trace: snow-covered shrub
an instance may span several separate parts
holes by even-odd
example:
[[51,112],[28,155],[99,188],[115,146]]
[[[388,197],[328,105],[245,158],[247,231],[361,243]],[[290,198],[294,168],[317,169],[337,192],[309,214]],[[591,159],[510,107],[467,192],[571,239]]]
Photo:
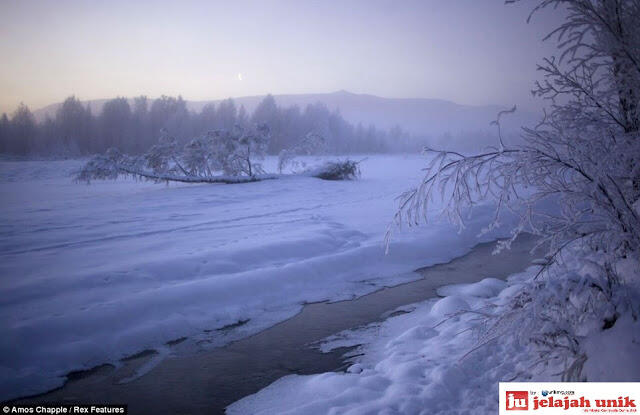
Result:
[[309,173],[309,175],[325,180],[356,180],[360,175],[359,162],[351,160],[328,162],[319,167],[312,169]]
[[[486,313],[480,343],[509,339],[527,347],[530,351],[529,361],[521,373],[513,374],[520,380],[524,380],[536,373],[561,376],[563,381],[593,381],[616,380],[603,378],[601,373],[584,370],[585,363],[593,367],[602,359],[624,361],[627,366],[635,366],[635,377],[640,376],[640,356],[623,356],[625,346],[618,348],[619,342],[609,340],[608,350],[594,350],[589,347],[590,340],[607,336],[607,332],[619,321],[635,321],[634,335],[640,339],[640,324],[638,320],[640,309],[640,269],[636,260],[630,270],[625,259],[612,265],[605,254],[598,254],[577,244],[566,248],[563,253],[564,261],[555,263],[536,276],[520,281],[516,290],[511,290],[511,296],[506,295],[496,314]],[[627,376],[620,380],[633,380]],[[618,371],[615,376],[625,376]]]
[[[626,258],[637,258],[640,254],[640,214],[634,207],[640,198],[640,24],[640,1],[541,0],[535,10],[551,6],[565,7],[568,12],[567,20],[548,36],[558,36],[560,57],[546,59],[539,69],[544,75],[544,81],[536,83],[535,94],[549,101],[549,110],[538,127],[524,130],[524,145],[505,146],[500,133],[500,118],[516,109],[500,112],[495,123],[498,128],[498,145],[479,154],[465,155],[457,152],[426,149],[433,157],[419,186],[402,195],[395,222],[414,224],[426,219],[430,202],[438,193],[444,201],[443,213],[460,226],[464,226],[464,216],[481,200],[494,199],[497,207],[493,225],[497,225],[502,213],[507,210],[520,216],[520,223],[513,232],[513,239],[524,230],[539,235],[541,246],[546,246],[548,262],[538,277],[523,287],[522,294],[513,298],[512,311],[499,318],[500,323],[511,318],[512,333],[537,346],[551,360],[557,358],[570,362],[563,368],[567,378],[581,378],[580,368],[585,359],[582,332],[593,324],[607,330],[614,326],[620,313],[625,312],[635,321],[638,317],[637,311],[630,311],[625,295],[633,289],[617,273],[615,264]],[[585,274],[580,271],[588,256],[599,257],[597,271]],[[575,246],[587,252],[578,263],[565,260],[576,256]],[[565,272],[554,272],[555,267],[568,266]],[[508,248],[509,240],[500,246]]]

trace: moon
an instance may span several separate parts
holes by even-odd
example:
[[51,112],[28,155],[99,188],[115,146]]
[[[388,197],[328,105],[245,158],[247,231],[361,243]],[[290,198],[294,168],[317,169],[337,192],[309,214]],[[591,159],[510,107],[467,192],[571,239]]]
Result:
[[238,73],[237,76],[238,80],[241,81],[243,80],[243,77],[241,73]]

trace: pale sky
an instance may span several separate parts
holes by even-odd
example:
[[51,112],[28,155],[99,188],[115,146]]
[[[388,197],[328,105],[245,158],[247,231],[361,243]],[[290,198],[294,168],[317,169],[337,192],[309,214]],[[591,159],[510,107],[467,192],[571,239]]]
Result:
[[360,0],[219,1],[83,0],[0,0],[0,112],[11,112],[21,101],[34,109],[62,100],[73,93],[82,100],[142,95],[153,97],[181,94],[187,100],[201,100],[250,95],[334,92],[342,89],[388,97],[415,97],[447,99],[463,104],[518,104],[526,108],[534,108],[538,105],[531,99],[530,90],[536,77],[535,64],[553,51],[554,43],[542,44],[541,39],[561,18],[550,10],[527,24],[526,18],[534,2],[505,6],[503,0]]

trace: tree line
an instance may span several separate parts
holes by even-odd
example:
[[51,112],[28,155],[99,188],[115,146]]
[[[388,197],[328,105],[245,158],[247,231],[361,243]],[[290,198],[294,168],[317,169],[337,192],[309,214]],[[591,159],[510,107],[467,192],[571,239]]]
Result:
[[267,149],[267,154],[279,154],[282,150],[294,147],[308,134],[318,134],[324,138],[326,151],[337,154],[358,153],[376,153],[396,151],[419,151],[426,141],[413,138],[399,126],[385,131],[374,126],[353,125],[345,120],[338,111],[332,111],[321,103],[311,104],[302,109],[297,106],[279,107],[272,95],[267,95],[250,115],[243,106],[238,107],[232,99],[205,105],[199,113],[189,110],[184,98],[165,96],[152,100],[143,95],[130,100],[120,97],[107,101],[99,114],[93,114],[90,105],[85,105],[75,96],[68,97],[58,109],[54,117],[47,117],[43,122],[37,122],[31,110],[22,103],[11,116],[4,114],[0,118],[0,153],[22,156],[40,155],[73,157],[101,153],[110,148],[116,148],[127,154],[140,154],[154,144],[162,134],[169,134],[181,145],[215,130],[230,130],[235,126],[248,127],[260,124],[267,124],[271,131],[271,140]]

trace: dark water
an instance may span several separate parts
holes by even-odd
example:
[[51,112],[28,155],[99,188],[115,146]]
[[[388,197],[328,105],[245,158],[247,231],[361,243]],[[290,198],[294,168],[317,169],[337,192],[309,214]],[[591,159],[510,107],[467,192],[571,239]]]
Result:
[[[450,262],[418,270],[425,278],[414,282],[381,290],[355,300],[332,303],[318,303],[306,305],[298,315],[257,334],[212,351],[167,357],[147,374],[125,384],[117,383],[133,374],[137,368],[154,358],[153,352],[141,353],[128,359],[119,369],[106,365],[84,372],[72,374],[65,386],[52,392],[21,401],[31,403],[54,402],[69,404],[74,403],[98,403],[129,404],[129,414],[213,414],[224,413],[224,408],[236,400],[256,392],[283,376],[291,374],[308,374],[339,370],[346,368],[342,356],[345,350],[324,354],[308,345],[344,329],[352,328],[379,320],[382,314],[403,305],[435,297],[437,288],[446,284],[474,282],[487,277],[502,278],[525,269],[533,258],[529,253],[534,243],[533,237],[524,234],[513,244],[512,249],[495,256],[490,255],[495,243],[479,244],[468,254]],[[184,341],[178,338],[174,344]]]

